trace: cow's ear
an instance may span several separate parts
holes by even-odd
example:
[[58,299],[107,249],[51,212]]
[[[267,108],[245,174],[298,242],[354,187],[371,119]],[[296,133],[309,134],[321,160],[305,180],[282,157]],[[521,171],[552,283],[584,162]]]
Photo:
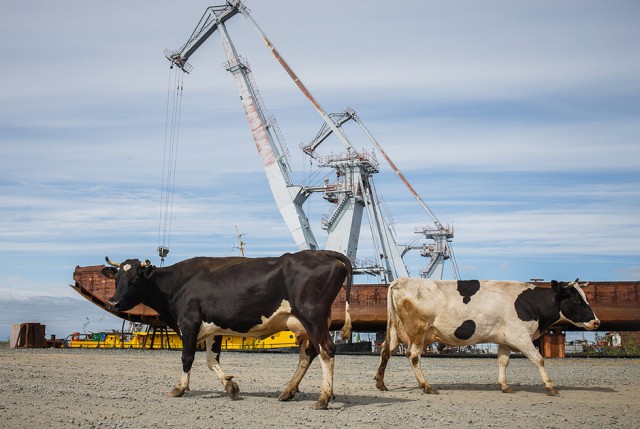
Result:
[[557,295],[566,295],[569,293],[568,290],[569,283],[562,281],[558,282],[554,280],[551,281],[551,286],[554,291],[555,291]]
[[144,271],[144,277],[147,279],[151,278],[153,275],[155,271],[155,266],[151,265],[150,265],[146,267]]
[[117,269],[113,267],[106,267],[101,270],[101,273],[108,278],[112,279],[115,278],[116,272],[117,274]]

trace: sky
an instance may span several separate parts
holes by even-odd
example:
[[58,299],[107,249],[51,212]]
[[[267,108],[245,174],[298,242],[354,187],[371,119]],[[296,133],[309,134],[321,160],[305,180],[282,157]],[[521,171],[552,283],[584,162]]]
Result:
[[[257,22],[320,103],[330,114],[352,107],[441,222],[455,227],[454,249],[461,278],[617,281],[640,279],[640,53],[640,5],[633,1],[444,2],[436,1],[337,1],[310,2],[245,0]],[[120,1],[101,3],[74,0],[60,3],[37,0],[29,2],[4,2],[0,19],[2,68],[0,78],[0,340],[9,339],[11,324],[33,322],[45,323],[47,336],[121,328],[122,322],[78,295],[72,288],[74,267],[103,264],[105,254],[113,260],[148,259],[158,265],[161,195],[171,69],[162,51],[181,47],[210,3],[201,1],[140,3]],[[237,255],[235,227],[243,234],[247,256],[272,256],[297,250],[272,198],[232,77],[222,66],[226,56],[216,33],[189,60],[194,69],[184,81],[167,265],[189,257]],[[289,150],[295,180],[303,180],[311,168],[298,146],[314,139],[322,119],[286,75],[242,16],[236,16],[226,25],[240,55],[248,60],[269,112],[276,116]],[[430,221],[380,155],[381,171],[373,178],[401,244],[415,238],[414,230]],[[319,218],[331,208],[318,196],[305,205],[320,244],[326,239]],[[406,261],[413,276],[427,263],[411,252]],[[359,256],[369,257],[366,221]],[[371,150],[369,143],[356,139],[356,146]],[[444,278],[452,278],[450,267],[445,268]]]

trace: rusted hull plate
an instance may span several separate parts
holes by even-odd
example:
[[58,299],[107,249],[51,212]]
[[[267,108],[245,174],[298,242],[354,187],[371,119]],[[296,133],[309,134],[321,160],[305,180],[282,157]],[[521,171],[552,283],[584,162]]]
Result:
[[633,282],[593,282],[584,288],[585,293],[598,318],[603,322],[599,330],[608,331],[640,331],[640,281]]
[[[350,300],[350,312],[352,320],[353,330],[358,331],[384,331],[386,327],[387,308],[386,308],[388,284],[352,284]],[[332,320],[331,329],[340,329],[344,323],[345,311],[345,303],[346,291],[342,288],[332,306]]]
[[[640,281],[634,282],[592,282],[583,289],[596,314],[602,322],[601,331],[640,331]],[[350,309],[354,331],[384,331],[386,327],[386,303],[388,284],[356,284],[352,286]],[[104,264],[99,266],[77,267],[73,275],[75,283],[72,287],[87,299],[104,309],[106,303],[115,292],[115,282],[100,274]],[[139,305],[128,311],[113,314],[126,320],[158,326],[164,325],[156,311],[144,305]],[[332,329],[339,329],[344,322],[345,292],[343,288],[332,305]],[[580,330],[571,325],[561,327],[567,330]],[[537,286],[550,287],[548,282],[538,282]]]
[[[108,301],[115,293],[115,281],[102,275],[101,270],[106,266],[100,265],[98,266],[76,267],[73,277],[76,285],[71,285],[75,290],[90,301],[102,308],[106,311],[105,306]],[[165,324],[160,318],[156,311],[144,305],[140,304],[125,312],[110,312],[111,314],[129,321],[142,323],[154,326],[164,326]]]

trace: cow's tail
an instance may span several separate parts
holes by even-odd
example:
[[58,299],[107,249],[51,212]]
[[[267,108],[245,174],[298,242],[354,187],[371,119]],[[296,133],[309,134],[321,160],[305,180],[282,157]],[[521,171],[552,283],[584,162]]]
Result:
[[399,324],[397,318],[397,311],[393,297],[393,293],[394,287],[397,281],[393,281],[388,287],[387,298],[387,328],[385,338],[380,353],[380,362],[374,378],[376,382],[376,386],[379,390],[384,391],[388,390],[384,382],[385,371],[391,354],[398,346],[398,332]]
[[385,346],[389,348],[389,352],[393,352],[398,345],[400,336],[400,329],[396,305],[393,295],[393,291],[396,283],[395,281],[389,285],[387,295],[387,326],[385,338]]
[[346,286],[345,289],[345,318],[343,327],[341,331],[341,335],[343,340],[347,340],[351,337],[352,322],[350,312],[350,298],[351,288],[353,280],[353,269],[351,261],[345,256],[343,262],[345,265],[347,273],[345,281]]

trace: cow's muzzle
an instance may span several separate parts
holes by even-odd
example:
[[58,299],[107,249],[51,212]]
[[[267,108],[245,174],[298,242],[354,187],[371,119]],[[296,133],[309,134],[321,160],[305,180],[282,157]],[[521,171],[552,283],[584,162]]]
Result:
[[589,330],[593,330],[597,329],[600,325],[601,324],[600,320],[596,318],[596,319],[593,320],[585,324],[585,328]]

